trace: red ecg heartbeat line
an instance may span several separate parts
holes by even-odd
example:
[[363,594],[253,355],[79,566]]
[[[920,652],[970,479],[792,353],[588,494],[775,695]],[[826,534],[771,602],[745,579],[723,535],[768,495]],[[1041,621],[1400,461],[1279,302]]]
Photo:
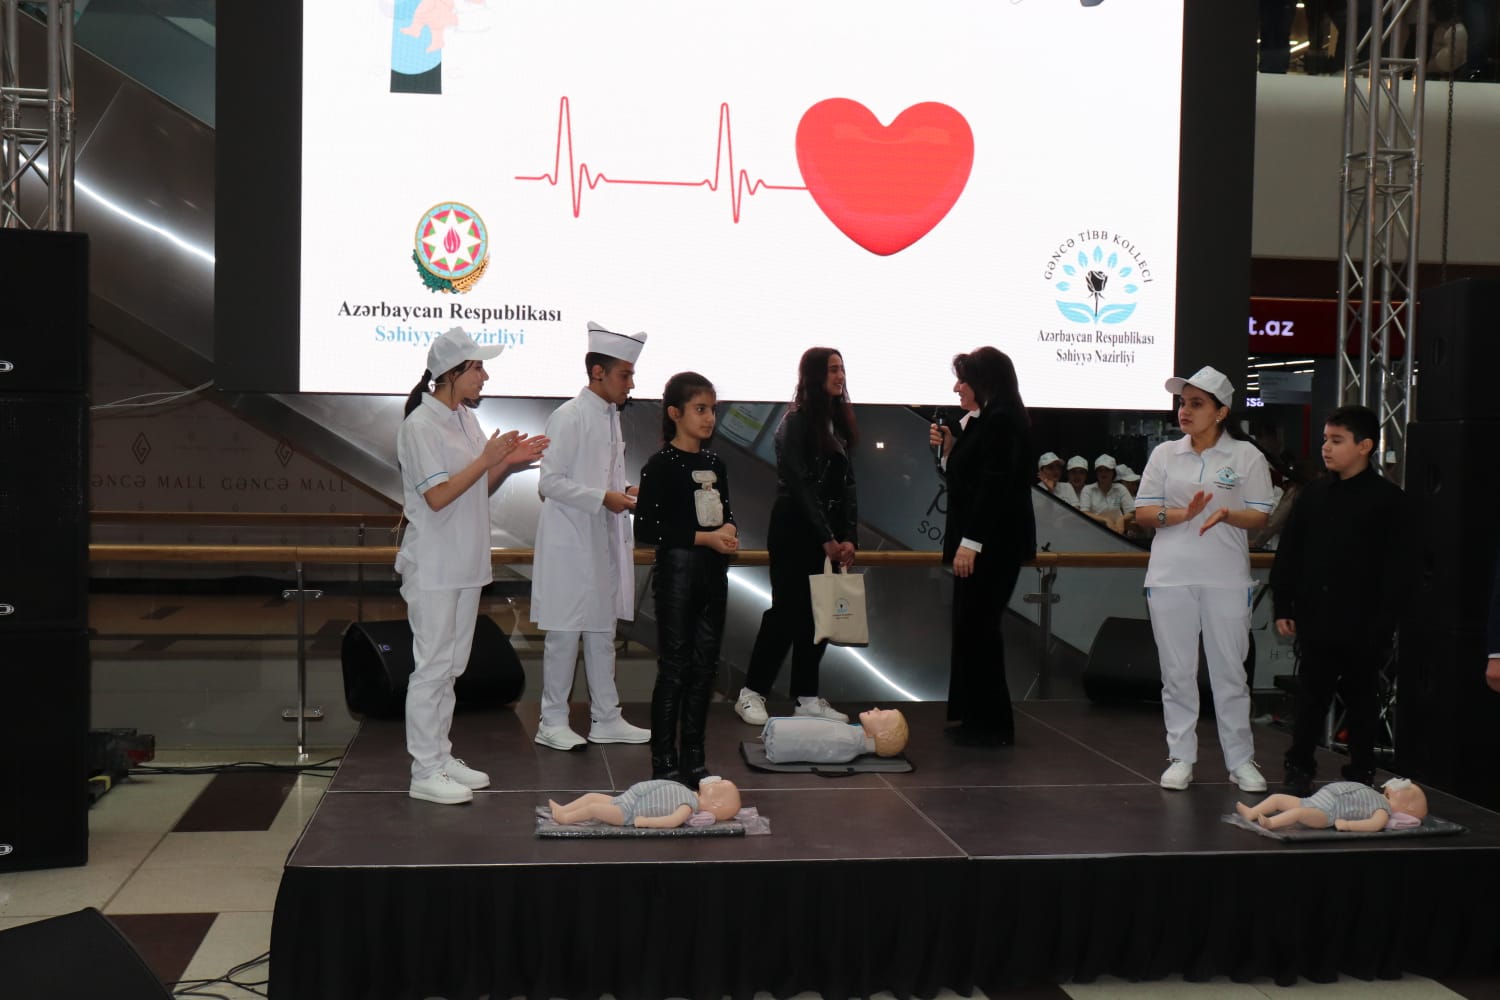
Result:
[[568,175],[570,180],[573,218],[579,218],[584,190],[595,190],[601,184],[696,188],[700,186],[716,193],[720,188],[722,172],[726,164],[730,182],[729,189],[733,223],[739,223],[744,199],[765,190],[788,191],[807,191],[806,186],[772,184],[761,178],[751,179],[748,171],[742,169],[736,172],[730,120],[730,109],[727,103],[720,104],[713,176],[697,180],[673,180],[608,178],[602,171],[594,174],[586,163],[575,163],[569,97],[563,96],[560,101],[553,172],[530,176],[515,176],[518,181],[544,181],[555,188],[559,183],[564,143],[566,143]]

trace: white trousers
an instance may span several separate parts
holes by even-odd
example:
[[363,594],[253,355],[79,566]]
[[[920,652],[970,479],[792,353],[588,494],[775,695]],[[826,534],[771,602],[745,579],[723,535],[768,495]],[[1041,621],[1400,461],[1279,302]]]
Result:
[[1231,771],[1254,758],[1250,719],[1251,700],[1244,664],[1249,649],[1250,589],[1195,586],[1149,588],[1146,596],[1162,674],[1162,702],[1169,756],[1194,764],[1197,759],[1197,725],[1199,714],[1198,645],[1201,634],[1214,703],[1219,739],[1226,766]]
[[544,671],[541,704],[541,725],[564,726],[568,724],[568,699],[574,683],[580,636],[583,642],[585,673],[591,705],[592,722],[612,722],[621,715],[615,679],[615,636],[613,632],[550,630],[545,633],[543,667]]
[[435,776],[452,755],[449,736],[455,705],[454,681],[464,672],[470,655],[481,589],[443,590],[420,590],[403,582],[401,589],[413,634],[414,668],[408,684],[405,706],[405,722],[408,751],[412,759],[412,779],[419,780]]

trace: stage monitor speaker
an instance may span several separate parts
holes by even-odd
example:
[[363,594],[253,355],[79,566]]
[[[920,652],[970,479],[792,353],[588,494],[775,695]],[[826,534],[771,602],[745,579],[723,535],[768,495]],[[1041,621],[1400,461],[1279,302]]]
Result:
[[[1082,678],[1085,694],[1091,701],[1107,703],[1125,701],[1160,701],[1162,688],[1158,653],[1150,620],[1109,617],[1102,622],[1090,647]],[[1213,704],[1205,657],[1200,642],[1198,683],[1200,690],[1200,710],[1206,716],[1213,712]],[[1246,663],[1247,678],[1252,680],[1255,655],[1253,637]]]
[[159,1000],[170,1000],[172,995],[116,926],[93,907],[0,931],[0,985],[7,1000]]
[[0,393],[83,393],[87,391],[88,314],[88,237],[82,233],[42,231],[0,228],[0,303],[4,303],[6,336],[0,342]]
[[1396,769],[1403,774],[1493,809],[1500,808],[1500,772],[1495,765],[1500,756],[1500,699],[1485,683],[1485,669],[1488,653],[1485,631],[1478,629],[1457,630],[1413,625],[1402,630],[1399,647],[1396,710]]
[[1500,279],[1461,279],[1430,288],[1421,293],[1417,319],[1417,413],[1421,421],[1472,419],[1500,420],[1500,396],[1489,383],[1495,371],[1500,370],[1500,323],[1494,305],[1500,301]]
[[[0,726],[0,876],[10,871],[83,865],[88,860],[88,756],[90,679],[87,633],[81,629],[55,632],[15,632],[0,639],[0,690],[4,690],[5,721]],[[0,962],[0,982],[5,966]]]
[[[414,667],[411,629],[407,619],[352,623],[343,635],[342,664],[346,702],[352,713],[377,718],[403,718],[407,683]],[[524,690],[525,678],[521,662],[503,631],[489,616],[477,615],[473,644],[467,666],[455,685],[458,709],[489,708],[513,704]]]
[[89,449],[88,416],[85,397],[75,394],[0,395],[0,510],[0,633],[29,629],[83,628],[87,615],[88,496],[87,459]]
[[1467,420],[1430,422],[1424,419],[1407,427],[1405,487],[1414,512],[1409,526],[1393,526],[1391,539],[1372,539],[1373,544],[1392,544],[1398,530],[1406,530],[1417,562],[1417,576],[1405,617],[1424,626],[1455,630],[1484,628],[1496,558],[1500,558],[1500,523],[1493,515],[1492,463],[1485,457],[1500,431],[1500,421]]

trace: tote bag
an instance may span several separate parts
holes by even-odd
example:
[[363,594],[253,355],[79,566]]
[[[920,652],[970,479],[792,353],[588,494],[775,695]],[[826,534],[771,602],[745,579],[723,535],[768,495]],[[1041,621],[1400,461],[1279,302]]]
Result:
[[830,558],[825,557],[823,573],[811,575],[809,579],[814,626],[814,643],[826,640],[837,645],[864,645],[868,643],[868,629],[863,575],[834,572]]

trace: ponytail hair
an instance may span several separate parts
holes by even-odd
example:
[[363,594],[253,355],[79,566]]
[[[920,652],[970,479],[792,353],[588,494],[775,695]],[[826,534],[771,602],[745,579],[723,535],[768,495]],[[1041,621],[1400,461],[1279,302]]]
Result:
[[424,393],[429,392],[428,388],[432,380],[432,373],[428,370],[424,370],[422,377],[416,385],[410,392],[404,407],[403,420],[421,405],[421,398]]
[[677,433],[676,423],[668,413],[668,408],[674,406],[682,410],[695,395],[706,392],[716,397],[716,391],[712,383],[705,377],[693,371],[679,372],[670,377],[663,391],[662,402],[662,434],[664,443],[672,441]]

